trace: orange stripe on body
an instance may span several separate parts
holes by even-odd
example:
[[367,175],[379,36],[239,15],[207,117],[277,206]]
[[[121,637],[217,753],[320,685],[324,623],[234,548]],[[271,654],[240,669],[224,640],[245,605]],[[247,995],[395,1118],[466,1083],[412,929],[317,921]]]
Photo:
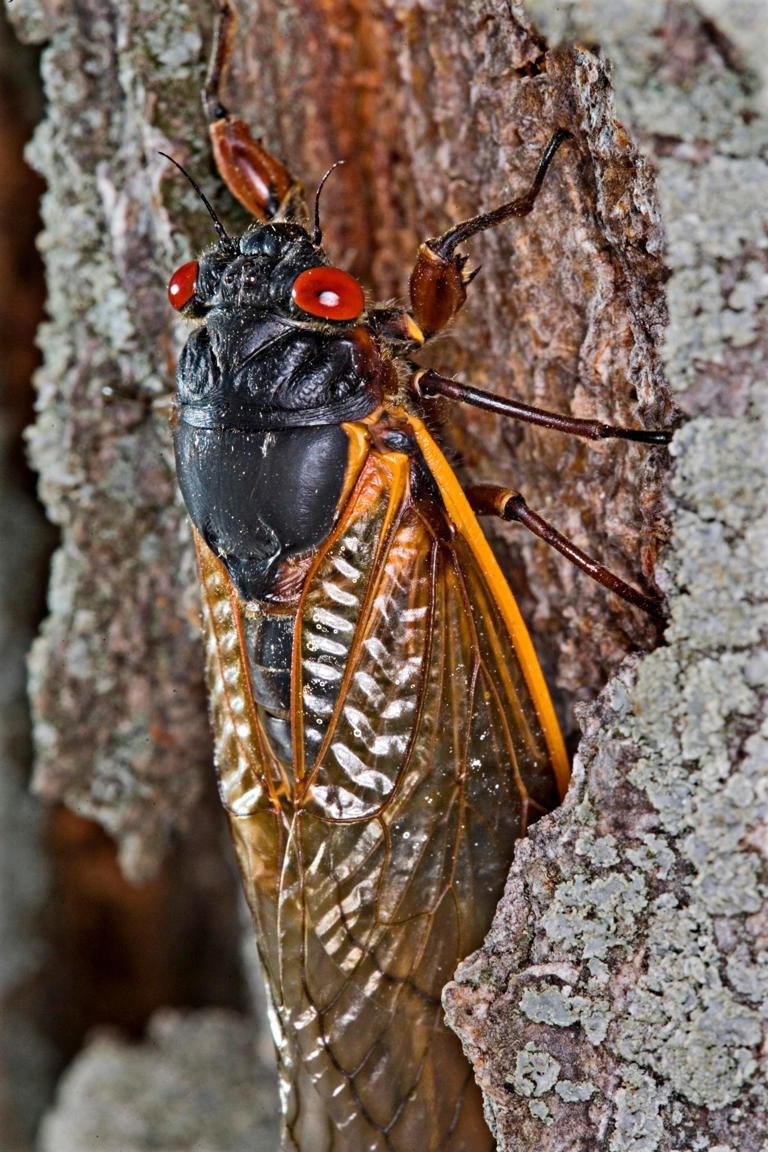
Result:
[[337,515],[341,515],[346,507],[347,503],[370,450],[370,435],[366,426],[362,423],[344,422],[341,426],[349,440],[347,462],[341,493],[336,508]]
[[551,758],[560,797],[564,797],[570,778],[570,766],[550,695],[526,626],[508,584],[456,477],[443,454],[421,421],[410,413],[398,409],[397,414],[407,419],[413,428],[425,460],[438,486],[450,517],[466,541],[481,567],[512,640],[541,725],[545,741]]

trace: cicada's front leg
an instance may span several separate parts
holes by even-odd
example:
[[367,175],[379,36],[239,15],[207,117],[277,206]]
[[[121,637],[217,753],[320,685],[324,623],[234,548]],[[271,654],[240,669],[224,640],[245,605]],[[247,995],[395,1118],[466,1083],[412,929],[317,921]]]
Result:
[[237,26],[237,14],[229,0],[218,0],[218,13],[211,57],[202,96],[215,160],[220,174],[232,193],[257,220],[265,222],[277,217],[302,222],[307,216],[303,186],[295,180],[285,166],[255,141],[247,124],[236,116],[230,115],[222,101],[221,96],[233,50]]
[[489,212],[477,216],[456,225],[441,235],[427,240],[421,244],[410,279],[410,310],[391,308],[374,308],[369,315],[369,322],[373,328],[391,342],[402,356],[416,351],[432,336],[446,327],[462,307],[466,299],[466,289],[477,272],[465,273],[467,257],[457,252],[458,246],[479,232],[495,226],[512,217],[521,217],[530,213],[540,192],[546,173],[558,149],[572,135],[564,129],[557,129],[546,146],[531,185],[523,195]]
[[442,329],[453,319],[465,302],[467,287],[475,273],[466,274],[464,270],[467,257],[456,252],[459,245],[479,232],[495,226],[512,217],[523,217],[532,210],[551,162],[562,143],[571,137],[565,129],[558,129],[549,140],[540,160],[537,171],[529,189],[521,196],[487,213],[482,214],[456,225],[440,236],[427,240],[421,245],[410,280],[411,315],[427,338]]

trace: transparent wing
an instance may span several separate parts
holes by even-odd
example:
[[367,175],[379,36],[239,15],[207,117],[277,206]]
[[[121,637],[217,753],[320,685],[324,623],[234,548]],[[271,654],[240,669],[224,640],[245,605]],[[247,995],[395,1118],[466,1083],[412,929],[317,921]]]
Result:
[[[338,527],[316,562],[302,596],[294,650],[295,810],[287,836],[280,886],[278,926],[279,972],[272,973],[287,1043],[336,1123],[329,1148],[354,1152],[363,1149],[477,1151],[494,1146],[481,1117],[480,1099],[457,1040],[443,1025],[439,993],[461,959],[482,942],[501,894],[515,842],[531,819],[557,802],[552,765],[539,717],[506,623],[473,550],[443,510],[438,523],[423,460],[371,452]],[[297,1099],[293,1124],[301,1127],[301,1105]]]

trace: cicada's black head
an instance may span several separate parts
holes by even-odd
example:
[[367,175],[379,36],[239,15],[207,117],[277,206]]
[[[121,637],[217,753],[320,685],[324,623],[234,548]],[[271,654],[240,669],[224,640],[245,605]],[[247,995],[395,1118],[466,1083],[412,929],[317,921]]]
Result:
[[225,237],[199,259],[180,267],[169,282],[169,298],[173,306],[184,315],[193,318],[204,318],[212,308],[269,310],[279,315],[299,321],[322,320],[332,327],[360,320],[365,308],[364,296],[358,281],[341,269],[330,267],[324,252],[301,225],[287,222],[272,222],[255,227],[236,240]]
[[169,297],[175,308],[187,317],[203,321],[192,333],[179,360],[177,402],[181,418],[197,426],[271,429],[343,422],[369,413],[381,399],[388,363],[366,321],[365,298],[359,283],[346,271],[329,266],[324,251],[301,225],[284,220],[256,226],[235,241],[223,233],[218,244],[195,261],[181,266],[170,280]]

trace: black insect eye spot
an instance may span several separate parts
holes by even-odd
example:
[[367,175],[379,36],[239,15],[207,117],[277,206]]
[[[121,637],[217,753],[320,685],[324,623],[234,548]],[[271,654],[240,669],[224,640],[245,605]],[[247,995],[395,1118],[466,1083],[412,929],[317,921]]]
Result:
[[410,436],[396,430],[388,430],[382,438],[382,446],[389,452],[412,454],[414,451],[414,444]]
[[252,285],[256,283],[258,278],[255,275],[251,274],[246,279],[247,284]]
[[227,285],[232,283],[234,278],[232,274],[230,273],[229,273],[224,276],[224,281]]

